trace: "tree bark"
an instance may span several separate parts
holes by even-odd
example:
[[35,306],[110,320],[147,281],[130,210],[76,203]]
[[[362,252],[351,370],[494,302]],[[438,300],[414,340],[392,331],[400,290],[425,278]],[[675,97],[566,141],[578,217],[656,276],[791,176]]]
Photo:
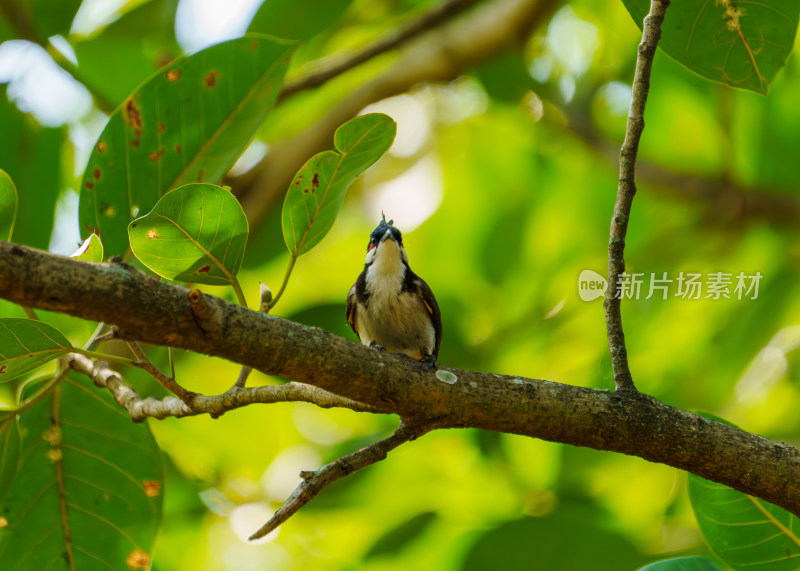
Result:
[[65,313],[84,319],[115,324],[126,339],[177,347],[246,364],[267,374],[290,378],[373,407],[375,412],[395,414],[411,420],[427,421],[439,428],[474,427],[632,455],[679,468],[761,498],[800,515],[800,452],[795,448],[674,408],[636,391],[617,393],[531,379],[445,367],[433,372],[412,359],[371,349],[325,331],[250,310],[204,293],[201,302],[186,288],[162,282],[124,264],[94,264],[0,241],[0,298],[35,308]]

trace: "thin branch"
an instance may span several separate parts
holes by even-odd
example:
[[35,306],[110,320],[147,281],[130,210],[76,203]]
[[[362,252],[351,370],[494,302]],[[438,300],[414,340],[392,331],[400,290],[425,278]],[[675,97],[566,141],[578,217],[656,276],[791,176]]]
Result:
[[0,240],[0,297],[15,303],[118,326],[124,339],[180,348],[225,359],[306,384],[365,405],[377,413],[396,414],[409,420],[435,420],[437,429],[472,427],[627,454],[682,469],[773,503],[800,515],[800,450],[667,405],[636,391],[611,392],[528,378],[450,368],[433,371],[406,356],[380,352],[324,331],[247,309],[206,294],[210,317],[202,322],[193,314],[188,289],[160,281],[123,264],[91,264]]
[[422,34],[433,29],[450,20],[478,2],[480,0],[446,0],[430,9],[419,17],[406,23],[382,38],[353,54],[344,57],[338,54],[314,63],[314,68],[309,74],[286,83],[278,95],[278,100],[281,101],[304,90],[319,87],[331,79],[356,67],[383,53],[399,47]]
[[639,48],[625,139],[620,154],[620,175],[616,201],[611,222],[608,252],[608,287],[604,303],[607,331],[616,390],[636,391],[629,367],[621,317],[621,300],[619,278],[625,272],[624,249],[628,223],[633,199],[636,192],[635,179],[635,165],[640,139],[644,126],[644,112],[649,89],[652,64],[661,32],[660,27],[670,0],[651,0],[650,13],[644,18],[643,35]]
[[192,410],[194,401],[198,394],[185,389],[173,379],[163,374],[149,359],[136,342],[126,340],[127,344],[139,361],[131,364],[147,372],[165,388],[176,395],[188,407]]
[[303,480],[286,501],[265,524],[249,537],[251,541],[265,536],[282,524],[310,501],[324,488],[335,481],[352,473],[385,459],[390,451],[407,442],[418,438],[435,427],[430,423],[413,422],[407,423],[402,420],[400,426],[392,435],[385,439],[374,443],[311,472],[301,472],[300,476]]
[[191,407],[172,395],[159,399],[151,397],[143,398],[139,396],[136,390],[129,386],[118,372],[103,366],[83,355],[71,352],[65,357],[64,361],[70,369],[88,376],[96,386],[107,388],[117,403],[128,411],[133,422],[140,422],[148,418],[163,419],[169,417],[182,417],[206,414],[216,418],[228,411],[252,404],[269,404],[283,402],[307,402],[323,408],[347,408],[357,412],[374,412],[374,407],[339,396],[310,385],[294,382],[281,385],[274,385],[230,390],[220,395],[211,396],[199,395],[195,397]]

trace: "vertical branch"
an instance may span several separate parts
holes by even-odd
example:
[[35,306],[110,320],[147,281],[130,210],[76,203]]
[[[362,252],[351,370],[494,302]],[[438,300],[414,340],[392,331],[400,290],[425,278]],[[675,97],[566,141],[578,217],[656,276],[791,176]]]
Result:
[[640,139],[644,126],[644,110],[649,89],[652,63],[661,33],[661,25],[670,0],[651,0],[650,12],[644,19],[642,40],[639,47],[625,138],[620,154],[619,165],[619,184],[610,229],[610,239],[608,249],[608,285],[604,305],[608,338],[616,390],[636,390],[629,367],[621,318],[619,276],[625,272],[624,249],[627,230],[633,198],[636,192],[635,179],[635,165]]

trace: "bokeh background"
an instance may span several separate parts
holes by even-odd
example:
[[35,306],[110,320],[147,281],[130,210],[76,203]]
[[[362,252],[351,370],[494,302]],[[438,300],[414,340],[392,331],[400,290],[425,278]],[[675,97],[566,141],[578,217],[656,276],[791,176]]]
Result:
[[[613,388],[601,300],[586,302],[578,296],[578,275],[586,269],[605,274],[609,223],[616,190],[616,154],[622,141],[640,32],[621,2],[550,1],[524,35],[460,68],[451,80],[426,79],[365,109],[390,114],[399,124],[394,148],[349,189],[335,225],[320,245],[300,259],[275,314],[352,338],[344,316],[345,295],[363,266],[367,238],[383,211],[403,230],[412,268],[432,286],[443,311],[444,333],[440,364],[606,389]],[[331,486],[275,533],[254,545],[245,540],[296,487],[300,470],[309,470],[389,434],[397,418],[315,408],[307,404],[277,404],[240,409],[215,420],[206,417],[150,421],[166,457],[165,512],[154,556],[156,570],[632,569],[667,556],[707,552],[687,499],[685,473],[644,460],[503,434],[469,430],[438,431],[393,452],[387,460]],[[623,301],[623,316],[632,374],[640,390],[678,408],[711,412],[772,439],[797,445],[800,431],[799,284],[800,71],[794,54],[766,97],[707,82],[659,52],[655,58],[626,256],[630,271],[676,279],[682,273],[762,274],[757,299],[683,299],[673,294]],[[50,38],[0,11],[0,166],[10,173],[22,195],[15,240],[64,254],[73,253],[80,238],[77,191],[88,154],[111,110],[156,69],[175,57],[252,30],[302,40],[289,77],[303,77],[325,56],[350,53],[383,37],[436,3],[426,0],[264,0],[155,0],[117,1],[85,0],[71,25]],[[318,125],[346,96],[386,74],[414,48],[449,41],[441,28],[278,105],[228,179],[251,219],[251,240],[240,279],[252,304],[261,281],[277,290],[288,260],[280,229],[281,195],[260,200],[259,162]],[[233,363],[180,353],[176,362],[178,381],[191,390],[212,394],[226,390],[239,371]],[[46,314],[77,345],[90,335],[95,325]],[[124,371],[141,394],[162,395],[160,387],[137,371]],[[23,316],[18,308],[2,302],[2,316]],[[207,288],[209,292],[234,301],[232,290]],[[283,382],[255,373],[250,384]],[[165,366],[166,352],[151,347],[153,359]],[[300,165],[285,164],[289,177]]]

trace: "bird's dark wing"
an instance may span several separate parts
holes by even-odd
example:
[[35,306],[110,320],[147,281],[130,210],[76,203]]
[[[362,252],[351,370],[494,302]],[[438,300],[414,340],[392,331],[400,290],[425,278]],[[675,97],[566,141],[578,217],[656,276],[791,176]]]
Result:
[[360,336],[357,329],[357,315],[356,292],[356,284],[354,284],[348,293],[346,305],[346,314],[347,322],[360,340]]
[[434,356],[438,358],[442,340],[442,322],[440,309],[433,293],[431,289],[423,279],[417,277],[417,287],[420,295],[431,318],[435,331],[435,343]]

